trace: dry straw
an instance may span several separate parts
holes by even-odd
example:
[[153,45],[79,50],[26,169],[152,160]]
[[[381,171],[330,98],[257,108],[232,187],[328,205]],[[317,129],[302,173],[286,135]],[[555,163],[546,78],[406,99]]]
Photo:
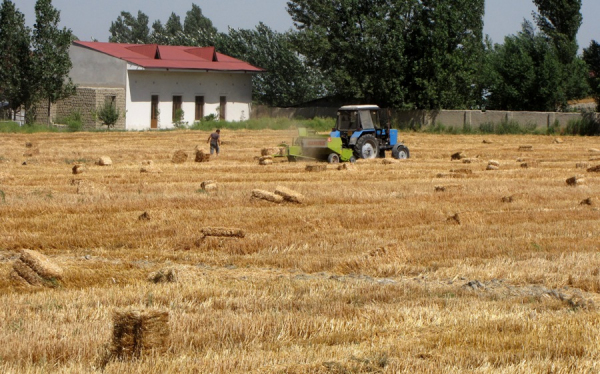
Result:
[[591,167],[587,169],[587,172],[600,172],[600,165],[596,165],[598,166]]
[[300,204],[304,202],[305,202],[305,197],[301,194],[295,191],[288,188],[281,186],[277,186],[274,192],[274,193],[283,197],[284,200],[287,201]]
[[145,310],[141,310],[133,308],[114,310],[113,321],[114,325],[113,330],[111,353],[111,357],[118,358],[139,358],[142,354],[152,351],[163,353],[167,351],[168,347],[170,333],[169,324],[169,312],[165,310],[153,309]]
[[172,157],[172,163],[180,164],[185,162],[187,160],[188,156],[186,152],[182,150],[179,150],[175,152]]
[[195,162],[208,162],[210,159],[210,154],[208,153],[204,153],[204,151],[197,146],[195,150]]
[[252,189],[252,198],[257,199],[269,201],[269,202],[280,203],[284,200],[282,196],[272,193],[268,191],[258,189],[254,189],[253,191]]
[[178,271],[174,268],[165,268],[167,269],[162,269],[158,271],[150,273],[148,276],[148,281],[155,283],[173,283],[178,281]]
[[235,228],[211,227],[207,227],[200,230],[204,237],[227,237],[244,238],[245,234],[244,230]]
[[13,263],[13,269],[17,274],[31,285],[35,286],[44,285],[52,286],[63,277],[63,270],[44,255],[36,251],[26,249],[22,249],[20,252],[20,257]]
[[326,171],[327,169],[327,165],[325,164],[315,164],[311,165],[306,165],[306,166],[305,170],[311,172],[319,172]]
[[111,158],[107,156],[102,156],[96,161],[96,165],[103,166],[111,166],[113,163]]

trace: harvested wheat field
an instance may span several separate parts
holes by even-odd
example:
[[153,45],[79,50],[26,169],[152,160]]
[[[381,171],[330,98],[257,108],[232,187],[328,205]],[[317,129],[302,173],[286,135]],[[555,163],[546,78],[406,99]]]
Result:
[[[172,162],[175,151],[193,155],[197,145],[207,153],[206,133],[197,131],[1,135],[0,143],[0,373],[401,373],[600,373],[600,174],[590,170],[600,164],[600,138],[563,136],[561,144],[550,136],[501,136],[402,134],[412,158],[392,163],[361,160],[348,170],[331,164],[322,172],[306,171],[307,163],[289,163],[277,158],[269,166],[257,163],[261,150],[292,139],[294,131],[222,131],[222,154],[200,163],[192,157]],[[15,276],[24,252],[61,271],[59,278],[44,270],[44,283],[37,286]],[[113,164],[101,167],[96,161],[108,156]],[[39,152],[27,153],[26,143],[34,143]],[[74,165],[81,165],[82,173],[73,174]],[[208,180],[218,188],[206,188]]]

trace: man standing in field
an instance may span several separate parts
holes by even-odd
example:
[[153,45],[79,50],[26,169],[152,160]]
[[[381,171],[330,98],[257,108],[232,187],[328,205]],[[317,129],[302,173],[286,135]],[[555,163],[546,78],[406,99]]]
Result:
[[208,139],[207,143],[210,143],[210,153],[212,156],[215,150],[216,152],[217,157],[219,155],[221,142],[220,137],[220,129],[217,129],[215,132],[211,133]]

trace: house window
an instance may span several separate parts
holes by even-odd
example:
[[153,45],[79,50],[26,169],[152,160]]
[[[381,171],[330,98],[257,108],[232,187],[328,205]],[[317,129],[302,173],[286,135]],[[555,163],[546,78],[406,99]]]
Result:
[[196,96],[195,99],[195,120],[198,121],[202,120],[204,116],[204,96]]
[[220,120],[225,121],[226,119],[226,105],[227,101],[226,96],[221,96],[220,98],[219,117]]
[[182,107],[182,96],[173,96],[173,105],[172,118],[173,122],[179,121],[181,120],[180,116],[181,117],[180,113],[177,112],[180,111]]
[[151,98],[151,128],[154,129],[158,128],[159,108],[159,96],[157,95],[152,95]]

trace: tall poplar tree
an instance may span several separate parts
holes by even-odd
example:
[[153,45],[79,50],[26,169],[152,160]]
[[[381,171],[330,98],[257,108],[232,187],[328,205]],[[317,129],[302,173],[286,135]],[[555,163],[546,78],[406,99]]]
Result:
[[30,29],[25,26],[24,15],[16,9],[14,4],[9,0],[4,0],[0,7],[0,50],[3,54],[0,58],[0,102],[7,101],[15,116],[20,107],[31,101],[30,94],[29,80],[31,75],[30,34]]

